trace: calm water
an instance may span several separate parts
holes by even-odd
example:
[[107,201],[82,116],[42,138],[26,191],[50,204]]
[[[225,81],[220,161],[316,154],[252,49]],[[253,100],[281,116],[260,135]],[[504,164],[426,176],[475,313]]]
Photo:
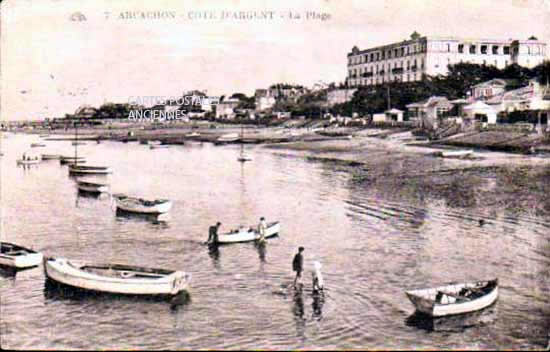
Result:
[[[252,161],[243,166],[236,161],[239,147],[198,144],[151,150],[146,145],[107,142],[79,147],[79,153],[87,156],[89,164],[111,165],[115,172],[107,177],[112,191],[145,197],[169,197],[174,203],[170,216],[162,221],[115,216],[108,196],[98,198],[80,197],[66,167],[54,159],[24,170],[15,161],[37,136],[13,135],[3,140],[1,166],[2,240],[36,248],[46,254],[101,262],[105,261],[178,269],[193,273],[191,301],[182,305],[126,298],[65,296],[45,289],[42,267],[0,277],[0,327],[2,348],[83,349],[207,349],[290,349],[417,348],[470,349],[539,349],[546,346],[550,320],[550,168],[477,169],[463,172],[445,172],[445,161],[372,151],[372,162],[361,168],[305,159],[300,153],[249,147]],[[499,277],[501,289],[498,303],[478,317],[473,327],[452,324],[452,329],[430,331],[412,317],[414,310],[403,291],[451,281],[473,280]],[[220,219],[223,230],[257,223],[260,216],[282,222],[282,233],[261,248],[249,243],[224,246],[211,253],[202,243],[207,237],[207,227]],[[299,245],[305,246],[305,291],[297,295],[284,288],[292,281],[291,260]],[[313,260],[321,260],[327,289],[324,301],[311,297],[310,270]],[[46,142],[47,148],[35,148],[38,152],[73,154],[71,142]],[[478,219],[486,219],[486,226],[479,227]]]

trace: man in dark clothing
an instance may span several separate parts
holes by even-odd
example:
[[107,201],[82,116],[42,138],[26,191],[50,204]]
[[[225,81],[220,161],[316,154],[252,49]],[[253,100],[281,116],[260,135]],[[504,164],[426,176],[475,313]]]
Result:
[[217,232],[222,223],[218,222],[217,222],[215,226],[210,226],[209,231],[209,236],[207,242],[207,244],[216,244],[218,241],[218,234]]
[[296,286],[296,281],[297,283],[298,278],[301,278],[301,274],[303,270],[303,259],[302,252],[304,251],[304,247],[299,247],[299,252],[294,256],[293,263],[293,271],[296,271],[296,276],[294,280],[294,286]]

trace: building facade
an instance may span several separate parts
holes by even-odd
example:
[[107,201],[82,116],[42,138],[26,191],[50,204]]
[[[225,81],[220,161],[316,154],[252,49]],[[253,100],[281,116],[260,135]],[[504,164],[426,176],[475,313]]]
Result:
[[348,66],[347,84],[352,87],[381,84],[385,82],[394,81],[409,82],[421,80],[423,75],[446,75],[448,71],[448,65],[462,62],[489,65],[493,65],[500,69],[515,63],[519,65],[531,68],[543,62],[546,57],[546,43],[535,39],[525,40],[512,40],[467,39],[432,37],[420,37],[392,44],[361,50],[355,46],[347,56]]

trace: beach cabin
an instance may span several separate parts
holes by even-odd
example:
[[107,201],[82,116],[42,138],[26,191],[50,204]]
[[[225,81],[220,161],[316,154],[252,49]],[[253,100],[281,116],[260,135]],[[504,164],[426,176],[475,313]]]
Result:
[[453,108],[453,104],[445,97],[434,96],[422,101],[406,105],[409,115],[409,119],[419,121],[420,125],[435,128],[437,128],[438,118],[440,118],[448,115]]
[[393,108],[394,109],[392,109],[385,111],[386,119],[387,121],[402,122],[404,121],[403,114],[404,112],[401,110]]
[[492,107],[482,101],[478,101],[474,103],[463,107],[463,111],[466,116],[471,119],[479,120],[483,123],[492,124],[497,124],[497,113]]

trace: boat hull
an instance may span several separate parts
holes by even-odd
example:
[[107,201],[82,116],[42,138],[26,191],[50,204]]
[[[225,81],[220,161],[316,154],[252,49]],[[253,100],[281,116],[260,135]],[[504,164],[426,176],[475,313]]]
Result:
[[7,245],[13,246],[14,251],[4,252],[4,249],[0,254],[0,265],[11,267],[18,269],[22,269],[27,268],[38,266],[42,262],[43,256],[42,254],[26,248],[3,242],[1,247],[5,247]]
[[26,165],[37,164],[41,161],[39,160],[17,160],[17,164],[22,165]]
[[147,206],[139,204],[136,202],[130,202],[124,199],[115,198],[116,204],[117,209],[119,209],[125,212],[133,213],[146,214],[161,214],[166,213],[171,210],[172,205],[172,201],[169,201],[151,206]]
[[108,192],[108,187],[106,186],[98,186],[80,185],[80,183],[77,187],[80,191],[92,193],[101,193]]
[[495,303],[498,298],[498,280],[491,280],[486,283],[494,283],[494,287],[491,288],[489,292],[477,298],[466,301],[458,302],[453,296],[445,297],[448,300],[444,304],[436,303],[433,298],[437,292],[456,292],[462,288],[474,287],[473,284],[458,284],[442,286],[436,288],[430,289],[407,291],[406,295],[418,311],[432,317],[441,317],[468,313],[480,310],[490,306]]
[[112,170],[108,167],[99,167],[87,166],[69,165],[69,173],[72,174],[90,174],[103,175],[112,173]]
[[[188,290],[188,284],[190,279],[189,275],[180,271],[175,271],[168,275],[153,279],[145,278],[119,277],[102,276],[79,269],[84,265],[82,263],[72,262],[64,258],[44,258],[44,271],[46,278],[56,283],[84,290],[115,294],[151,296],[162,295],[176,295],[181,292]],[[130,276],[133,271],[130,269],[141,269],[136,267],[129,267],[127,272]]]
[[[232,243],[247,242],[259,240],[260,234],[255,230],[251,231],[247,230],[248,231],[242,231],[238,233],[230,233],[220,234],[218,237],[218,243]],[[277,235],[280,231],[280,222],[274,222],[267,225],[266,233],[264,238],[268,238]]]

